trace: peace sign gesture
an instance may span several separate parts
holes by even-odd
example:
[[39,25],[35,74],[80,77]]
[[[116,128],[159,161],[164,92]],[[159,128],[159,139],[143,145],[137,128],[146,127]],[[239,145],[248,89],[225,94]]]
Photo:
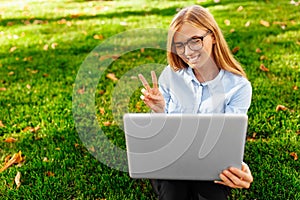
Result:
[[148,107],[152,110],[157,113],[164,113],[165,107],[165,102],[163,96],[159,90],[158,88],[158,84],[156,75],[154,71],[151,71],[152,82],[153,84],[153,88],[151,88],[147,81],[142,74],[139,74],[138,76],[142,83],[145,88],[144,88],[141,90],[142,94],[140,97]]

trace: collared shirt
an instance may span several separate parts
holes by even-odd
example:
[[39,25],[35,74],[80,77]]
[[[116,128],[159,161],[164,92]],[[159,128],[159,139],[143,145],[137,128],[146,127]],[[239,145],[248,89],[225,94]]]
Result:
[[247,113],[250,106],[252,93],[252,88],[250,83],[246,78],[221,69],[218,75],[212,80],[202,83],[197,80],[192,69],[190,67],[174,72],[169,65],[163,71],[159,78],[159,88],[164,97],[166,103],[165,112],[168,113]]

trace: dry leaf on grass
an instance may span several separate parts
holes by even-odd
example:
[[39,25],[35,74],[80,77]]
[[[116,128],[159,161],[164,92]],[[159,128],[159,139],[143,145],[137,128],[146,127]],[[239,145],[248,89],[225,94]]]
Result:
[[240,48],[241,47],[237,46],[233,48],[232,51],[233,54],[237,53],[240,49]]
[[266,27],[269,27],[270,25],[270,23],[269,22],[264,20],[260,20],[260,24]]
[[18,171],[16,176],[15,179],[15,183],[17,187],[17,190],[21,185],[21,180],[20,182],[21,177],[21,173]]
[[245,27],[249,27],[251,23],[252,22],[248,21],[245,23]]
[[101,107],[99,110],[101,115],[104,115],[105,113],[105,109]]
[[22,157],[22,153],[20,150],[19,152],[14,154],[12,158],[6,162],[5,163],[4,168],[3,166],[0,170],[0,174],[2,172],[11,166],[15,164],[19,164],[23,162],[24,162],[24,157]]
[[238,12],[242,11],[244,9],[243,6],[239,6],[237,9]]
[[261,68],[259,69],[265,72],[268,72],[270,70],[266,67],[265,66],[264,64],[261,64],[259,68]]
[[45,174],[47,175],[45,176],[52,177],[56,175],[52,172],[50,171],[49,171],[48,170]]
[[288,109],[283,105],[277,105],[276,110],[276,111],[280,111],[280,110],[284,111]]
[[5,126],[1,120],[0,121],[0,127],[5,127]]
[[[298,86],[296,84],[294,87],[293,85],[293,90],[298,90]],[[0,126],[1,126],[1,125],[0,124]]]
[[296,152],[294,152],[290,153],[290,154],[296,162],[297,159],[298,161],[298,156]]
[[225,25],[229,26],[230,24],[230,20],[226,19],[225,18],[224,23]]
[[10,53],[14,52],[17,48],[16,46],[12,47],[11,47],[9,51]]
[[104,124],[102,125],[106,126],[110,126],[112,123],[109,121],[107,121],[102,123]]
[[256,48],[256,53],[261,53],[262,52],[260,48]]
[[12,137],[8,137],[10,138],[6,138],[4,141],[4,142],[9,143],[13,143],[17,141],[18,140]]
[[46,43],[43,47],[43,49],[44,51],[48,51],[49,45],[47,44]]
[[114,81],[117,81],[118,79],[115,75],[114,73],[109,73],[105,76],[108,78]]
[[94,39],[99,40],[103,40],[104,38],[102,34],[97,34],[93,36]]
[[39,126],[35,127],[31,127],[29,126],[25,128],[24,127],[23,132],[29,131],[33,133],[37,132],[40,128]]

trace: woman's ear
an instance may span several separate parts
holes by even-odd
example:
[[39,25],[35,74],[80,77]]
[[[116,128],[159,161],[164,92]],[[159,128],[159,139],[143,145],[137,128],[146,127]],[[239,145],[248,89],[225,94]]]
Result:
[[215,44],[216,42],[214,34],[212,32],[211,36],[212,40],[212,44]]

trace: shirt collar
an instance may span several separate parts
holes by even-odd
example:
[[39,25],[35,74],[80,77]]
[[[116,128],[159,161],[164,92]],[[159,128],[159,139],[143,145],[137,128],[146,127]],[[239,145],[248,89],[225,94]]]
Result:
[[182,70],[184,78],[187,82],[189,82],[193,81],[199,85],[206,86],[206,85],[213,86],[219,83],[219,82],[222,78],[224,74],[224,70],[222,69],[221,68],[217,76],[213,79],[212,80],[201,83],[197,80],[194,73],[193,72],[192,68],[190,67],[189,67]]

